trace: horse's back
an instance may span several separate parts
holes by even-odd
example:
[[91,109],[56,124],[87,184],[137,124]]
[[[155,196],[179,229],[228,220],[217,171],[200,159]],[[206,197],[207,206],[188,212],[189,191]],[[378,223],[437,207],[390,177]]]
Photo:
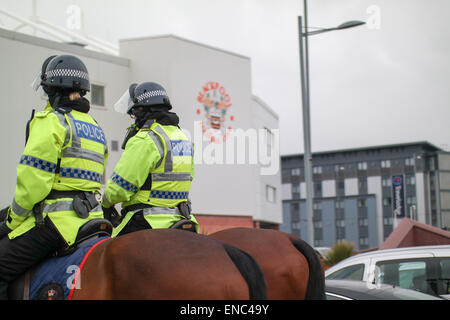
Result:
[[310,279],[317,279],[310,277],[317,274],[317,270],[310,268],[309,260],[314,260],[314,257],[306,256],[297,248],[294,236],[275,230],[264,229],[242,228],[230,228],[208,235],[211,237],[240,248],[252,255],[259,264],[264,273],[267,284],[267,295],[268,299],[304,299],[310,297],[308,290],[311,286]]
[[222,243],[201,235],[185,231],[170,229],[159,229],[157,230],[145,230],[132,233],[113,239],[96,250],[86,263],[82,275],[81,289],[74,295],[74,299],[163,299],[167,300],[186,299],[200,300],[209,299],[250,299],[249,288],[245,279],[225,249]]

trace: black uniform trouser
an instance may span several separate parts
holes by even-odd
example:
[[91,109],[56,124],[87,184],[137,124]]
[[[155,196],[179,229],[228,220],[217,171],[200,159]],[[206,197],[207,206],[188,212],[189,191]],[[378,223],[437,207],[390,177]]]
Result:
[[147,221],[144,217],[142,213],[142,211],[138,212],[137,211],[124,227],[116,236],[120,236],[133,232],[147,229],[151,229],[151,227]]
[[7,291],[8,287],[8,283],[12,281],[25,272],[31,267],[37,264],[57,250],[65,246],[65,242],[59,234],[52,222],[46,216],[45,223],[42,227],[34,227],[22,235],[16,238],[11,240],[6,236],[0,239],[0,299],[4,300],[8,298]]

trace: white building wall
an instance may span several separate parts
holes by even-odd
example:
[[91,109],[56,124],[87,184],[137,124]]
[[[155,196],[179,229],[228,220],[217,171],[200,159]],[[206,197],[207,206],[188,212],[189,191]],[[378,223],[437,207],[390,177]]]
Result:
[[[255,181],[257,190],[257,211],[254,220],[272,222],[282,224],[282,206],[281,167],[281,159],[279,153],[279,138],[278,117],[259,97],[253,96],[252,102],[252,109],[254,128],[258,130],[258,164],[252,168],[256,171],[257,178]],[[276,192],[274,201],[268,198],[267,191],[267,187],[275,188]],[[270,130],[271,134],[268,137],[266,130]],[[271,139],[270,143],[267,139]]]
[[356,178],[348,178],[344,180],[345,190],[345,196],[359,195],[358,194],[358,179]]
[[292,198],[292,184],[290,183],[283,183],[281,187],[282,187],[282,200],[291,200]]
[[306,193],[307,195],[306,188],[306,184],[305,182],[301,182],[300,185],[300,198],[302,199],[306,199]]
[[416,187],[417,209],[417,215],[418,221],[422,223],[426,223],[426,211],[425,190],[424,185],[425,187],[424,174],[421,172],[416,172],[415,178],[416,182]]
[[334,180],[323,180],[322,183],[322,196],[325,197],[335,197],[336,195],[336,181]]

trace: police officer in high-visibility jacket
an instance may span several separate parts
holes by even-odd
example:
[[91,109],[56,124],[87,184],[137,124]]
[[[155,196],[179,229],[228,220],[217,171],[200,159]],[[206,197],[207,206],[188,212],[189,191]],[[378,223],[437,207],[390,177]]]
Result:
[[114,204],[122,202],[122,222],[114,229],[113,237],[144,229],[172,228],[181,224],[181,229],[198,232],[198,223],[190,211],[189,191],[194,174],[193,145],[179,127],[179,118],[175,113],[171,112],[172,106],[165,90],[161,85],[153,82],[145,82],[140,84],[132,84],[126,92],[114,106],[116,111],[129,114],[135,119],[135,123],[130,127],[122,145],[124,151],[111,177],[107,182],[102,202],[105,217],[113,215]]
[[1,226],[4,235],[0,240],[0,299],[7,299],[7,284],[54,252],[72,246],[75,241],[80,227],[88,221],[97,218],[103,218],[101,204],[96,200],[94,192],[100,189],[107,155],[106,139],[102,130],[93,118],[88,114],[90,107],[89,101],[83,97],[90,89],[88,72],[83,62],[76,57],[69,55],[61,55],[48,57],[43,64],[40,76],[34,89],[42,88],[48,96],[48,102],[44,110],[36,113],[27,126],[27,138],[26,145],[17,168],[17,182],[14,198],[6,216],[6,220]]

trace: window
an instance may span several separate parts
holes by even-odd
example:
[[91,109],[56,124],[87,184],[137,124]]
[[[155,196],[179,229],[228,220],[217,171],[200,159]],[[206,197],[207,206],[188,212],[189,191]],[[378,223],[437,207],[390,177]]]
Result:
[[290,176],[291,172],[291,170],[289,169],[282,169],[282,175],[283,181],[288,180]]
[[322,191],[322,183],[320,182],[314,182],[314,196],[317,197],[321,197]]
[[383,199],[383,206],[390,206],[392,205],[392,201],[391,197],[386,197],[384,198]]
[[298,183],[294,183],[292,184],[291,193],[291,198],[294,199],[299,199],[300,197],[300,184]]
[[367,193],[367,186],[368,188],[367,178],[359,178],[358,181],[358,185],[360,193],[360,194],[365,193]]
[[344,201],[342,200],[336,200],[335,203],[335,208],[338,209],[343,209],[344,207]]
[[366,237],[363,237],[359,238],[359,243],[360,247],[363,246],[368,246],[369,242],[368,243],[368,238]]
[[436,170],[435,159],[436,158],[430,158],[429,161],[429,170],[432,171]]
[[367,207],[366,199],[358,199],[357,202],[358,207]]
[[407,197],[406,202],[408,205],[412,205],[416,204],[416,197],[412,196],[411,197]]
[[438,284],[437,287],[440,292],[437,293],[440,294],[450,294],[450,258],[443,258],[439,261],[440,271],[441,269],[441,274],[438,280]]
[[116,140],[111,140],[111,150],[114,151],[118,151],[118,141]]
[[318,210],[321,209],[321,205],[320,202],[314,202],[313,204],[313,208],[314,210]]
[[345,239],[345,227],[336,227],[336,241],[340,241]]
[[345,220],[336,220],[336,226],[339,227],[345,227]]
[[389,177],[382,177],[382,186],[385,187],[391,187],[391,178]]
[[300,216],[299,203],[291,203],[291,221],[292,223],[300,221]]
[[327,276],[326,279],[340,279],[357,280],[361,281],[363,278],[364,271],[365,265],[363,264],[356,264],[358,265],[354,265],[343,268]]
[[101,85],[91,84],[91,104],[98,106],[105,106],[104,88],[105,87]]
[[274,140],[272,131],[270,129],[266,128],[263,129],[265,129],[265,133],[267,149],[267,155],[270,156],[271,156],[272,153],[273,141]]
[[405,180],[407,185],[415,185],[415,176],[406,176],[406,179]]
[[367,162],[359,162],[358,165],[358,170],[367,170]]
[[300,174],[300,168],[293,168],[295,169],[291,169],[291,175],[294,176],[299,176]]
[[390,160],[382,160],[381,163],[381,167],[384,168],[389,168],[391,167],[391,163]]
[[386,283],[408,289],[412,289],[426,293],[431,293],[427,279],[426,272],[426,260],[412,260],[400,260],[379,262],[375,265],[379,268],[378,279],[378,283]]
[[321,174],[322,172],[322,167],[320,166],[314,166],[313,169],[313,173],[316,174]]
[[415,161],[414,157],[410,158],[405,159],[405,165],[408,166],[414,166],[415,162]]
[[386,225],[392,225],[393,223],[393,218],[391,217],[385,217],[383,220],[383,224]]
[[362,218],[358,220],[359,224],[359,226],[368,226],[368,219],[366,218]]
[[268,185],[266,185],[266,198],[268,202],[276,203],[276,188]]

